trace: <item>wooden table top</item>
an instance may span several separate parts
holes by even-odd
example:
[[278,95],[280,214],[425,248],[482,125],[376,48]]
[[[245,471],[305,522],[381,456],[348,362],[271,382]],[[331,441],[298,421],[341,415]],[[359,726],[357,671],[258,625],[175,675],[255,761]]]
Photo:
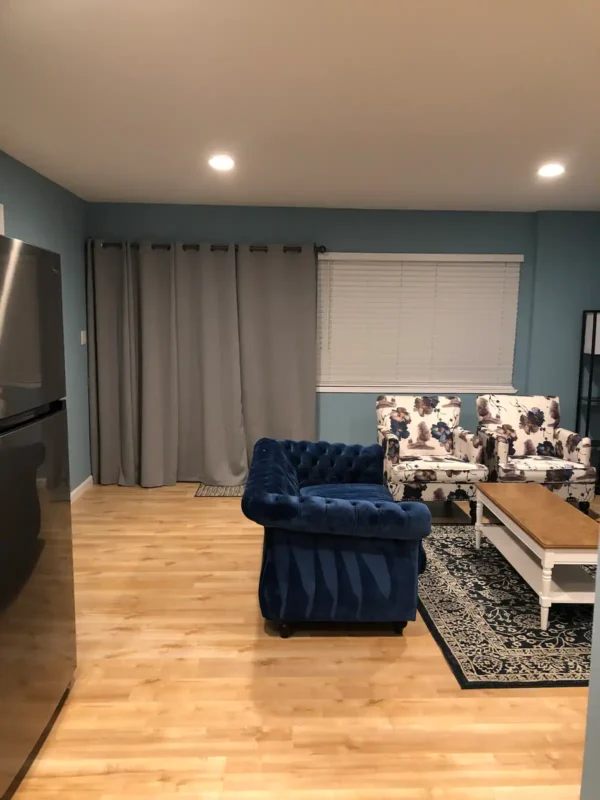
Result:
[[585,515],[576,508],[541,485],[532,483],[478,483],[477,488],[544,549],[597,549],[600,527],[597,522]]

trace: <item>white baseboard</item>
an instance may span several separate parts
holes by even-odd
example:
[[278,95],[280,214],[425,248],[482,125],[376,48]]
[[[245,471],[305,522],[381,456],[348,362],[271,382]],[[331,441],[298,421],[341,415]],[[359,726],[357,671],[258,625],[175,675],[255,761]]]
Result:
[[93,477],[90,475],[79,485],[71,491],[70,498],[71,496],[71,502],[73,502],[80,498],[93,484]]

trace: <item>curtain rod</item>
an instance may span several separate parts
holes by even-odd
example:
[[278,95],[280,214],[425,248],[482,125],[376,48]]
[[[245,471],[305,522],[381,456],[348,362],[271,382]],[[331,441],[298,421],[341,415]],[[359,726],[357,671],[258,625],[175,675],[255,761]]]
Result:
[[[211,251],[221,251],[226,252],[230,249],[228,244],[210,244]],[[301,252],[303,247],[299,245],[283,245],[283,252]],[[250,252],[268,252],[268,245],[249,245]],[[168,250],[172,247],[170,243],[154,243],[150,245],[152,249],[161,249]],[[101,242],[101,248],[114,247],[123,247],[123,242]],[[200,244],[191,244],[185,243],[181,246],[184,251],[189,249],[200,250]],[[322,245],[315,245],[314,248],[315,253],[320,254],[327,252],[327,248]],[[134,242],[129,246],[134,249],[139,249],[140,244]],[[239,244],[234,245],[235,253],[239,250]]]

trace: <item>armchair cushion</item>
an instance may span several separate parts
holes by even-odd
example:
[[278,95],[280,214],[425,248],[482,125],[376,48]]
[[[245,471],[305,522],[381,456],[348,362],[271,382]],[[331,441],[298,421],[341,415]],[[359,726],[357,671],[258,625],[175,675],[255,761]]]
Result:
[[567,483],[572,481],[595,482],[595,468],[579,463],[573,462],[551,456],[541,456],[510,457],[507,462],[498,464],[498,476],[501,481],[512,481],[548,483]]
[[395,482],[422,482],[426,483],[435,482],[462,482],[475,483],[487,480],[487,468],[482,464],[466,462],[454,456],[426,456],[411,458],[402,458],[388,469],[388,478]]

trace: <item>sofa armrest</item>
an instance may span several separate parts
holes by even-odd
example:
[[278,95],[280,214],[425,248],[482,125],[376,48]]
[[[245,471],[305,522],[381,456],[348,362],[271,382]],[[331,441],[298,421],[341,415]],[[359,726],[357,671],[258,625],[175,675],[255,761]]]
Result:
[[307,497],[264,493],[251,493],[246,491],[242,499],[242,510],[246,516],[266,528],[280,528],[299,532],[400,540],[420,540],[429,534],[431,525],[431,515],[426,506],[420,503],[386,501],[376,502],[361,500],[357,501],[311,496]]
[[570,461],[583,464],[589,467],[591,458],[591,439],[587,437],[583,437],[579,434],[563,428],[557,428],[555,431],[555,440],[554,444],[557,457]]
[[483,463],[483,440],[479,434],[471,432],[459,427],[454,430],[453,445],[453,454],[464,461],[477,464]]

